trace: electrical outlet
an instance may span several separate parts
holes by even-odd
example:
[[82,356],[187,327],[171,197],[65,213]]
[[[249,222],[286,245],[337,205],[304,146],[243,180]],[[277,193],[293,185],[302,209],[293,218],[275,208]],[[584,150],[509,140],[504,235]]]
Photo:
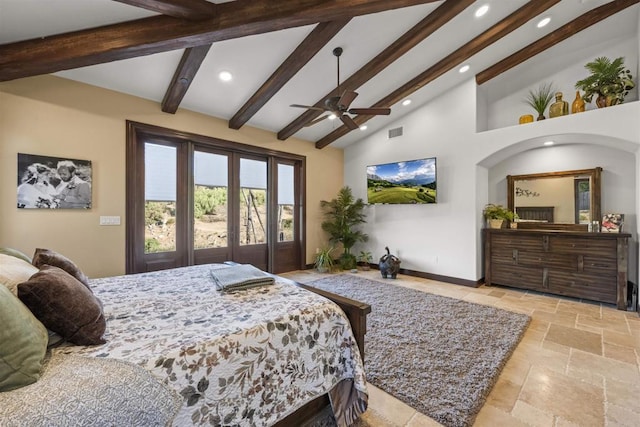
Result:
[[121,224],[121,220],[120,216],[100,216],[100,225],[103,226],[116,226]]

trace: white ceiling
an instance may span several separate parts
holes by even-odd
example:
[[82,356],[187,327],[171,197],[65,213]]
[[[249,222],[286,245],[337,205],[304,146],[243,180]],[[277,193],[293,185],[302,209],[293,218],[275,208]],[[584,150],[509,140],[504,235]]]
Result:
[[[405,32],[444,2],[437,2],[357,17],[343,29],[246,124],[276,133],[305,111],[288,106],[293,103],[312,105],[336,86],[336,60],[331,51],[338,45],[345,50],[341,58],[341,80],[344,80],[373,58]],[[314,27],[306,26],[214,43],[179,107],[228,120],[291,53]],[[359,94],[351,107],[369,107],[525,4],[527,0],[485,0],[476,2],[397,61],[357,90]],[[156,13],[114,1],[105,0],[0,0],[0,44],[8,43],[151,16]],[[531,21],[465,62],[472,67],[466,74],[460,74],[457,67],[412,94],[411,106],[392,105],[391,116],[379,116],[369,121],[367,131],[352,131],[331,145],[337,147],[345,147],[377,129],[384,128],[434,97],[475,76],[479,72],[588,11],[610,0],[563,0],[543,15]],[[167,52],[58,72],[59,76],[161,102],[184,50]],[[637,33],[639,7],[636,5],[553,47],[553,56],[562,64],[563,48],[575,49],[577,43],[583,47],[602,40]],[[303,129],[294,136],[315,142],[342,124],[338,121],[325,121]],[[474,18],[475,9],[484,4],[490,5],[489,12],[482,18]],[[226,84],[216,77],[223,70],[231,72],[235,78]],[[535,28],[537,21],[544,16],[551,16],[551,23],[542,29]]]

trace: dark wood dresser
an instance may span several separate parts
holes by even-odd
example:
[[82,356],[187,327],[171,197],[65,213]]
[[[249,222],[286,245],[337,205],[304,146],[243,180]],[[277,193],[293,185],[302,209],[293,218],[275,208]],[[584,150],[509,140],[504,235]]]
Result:
[[502,229],[484,229],[485,284],[489,285],[496,284],[615,304],[619,310],[627,310],[627,284],[628,240],[631,235],[627,233],[600,233],[569,231]]

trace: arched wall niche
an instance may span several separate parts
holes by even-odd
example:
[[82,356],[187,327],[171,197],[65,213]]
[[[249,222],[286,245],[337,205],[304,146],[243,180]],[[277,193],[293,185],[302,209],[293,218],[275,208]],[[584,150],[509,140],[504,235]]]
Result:
[[[638,154],[639,144],[630,141],[603,135],[573,133],[575,134],[547,135],[518,141],[491,154],[478,163],[478,169],[484,170],[487,178],[485,188],[481,191],[487,196],[484,203],[478,203],[477,217],[481,218],[482,214],[481,210],[485,203],[495,203],[507,206],[507,175],[516,175],[587,169],[603,167],[601,188],[602,196],[601,207],[602,213],[622,213],[626,216],[623,231],[632,234],[630,246],[629,280],[638,284],[638,240],[637,236],[638,224],[638,199],[637,195],[639,170]],[[547,141],[553,141],[554,145],[548,146],[542,145]],[[483,183],[478,182],[478,186],[482,187]],[[478,253],[479,261],[482,254]]]

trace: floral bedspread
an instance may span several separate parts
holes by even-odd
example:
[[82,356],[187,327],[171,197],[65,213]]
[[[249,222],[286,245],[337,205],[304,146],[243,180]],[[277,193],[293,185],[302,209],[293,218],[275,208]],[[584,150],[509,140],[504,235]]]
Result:
[[325,298],[285,282],[229,294],[216,291],[210,277],[211,270],[230,266],[209,264],[164,271],[91,280],[91,287],[103,303],[107,321],[106,344],[88,347],[76,346],[60,347],[55,351],[85,356],[121,359],[141,366],[181,395],[184,402],[172,425],[270,426],[312,399],[335,388],[344,389],[345,382],[353,385],[348,392],[358,398],[349,400],[350,408],[340,408],[347,413],[360,413],[366,408],[367,394],[363,365],[347,319],[337,306]]

